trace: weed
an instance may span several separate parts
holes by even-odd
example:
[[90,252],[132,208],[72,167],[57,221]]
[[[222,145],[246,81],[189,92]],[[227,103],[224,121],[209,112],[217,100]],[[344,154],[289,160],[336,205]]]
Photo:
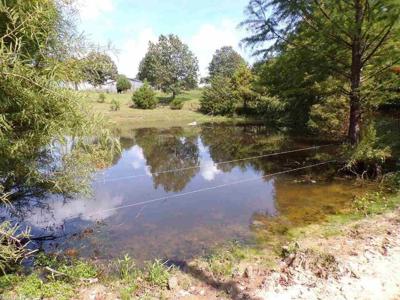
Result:
[[104,93],[100,93],[97,101],[99,103],[104,103],[106,98],[106,97]]
[[0,294],[3,294],[6,290],[10,290],[11,289],[19,282],[20,278],[19,276],[12,274],[8,275],[4,275],[0,277]]
[[366,216],[377,213],[382,212],[385,208],[386,210],[388,202],[386,197],[383,193],[379,192],[376,192],[372,193],[366,193],[365,195],[358,197],[355,198],[353,202],[353,206],[356,211]]
[[100,103],[104,103],[106,98],[105,94],[104,93],[100,93],[98,97],[98,98],[97,102]]
[[115,99],[112,99],[111,101],[111,105],[110,107],[111,111],[116,111],[120,110],[121,105],[119,101]]
[[234,272],[235,266],[241,261],[249,257],[256,255],[256,250],[251,251],[249,247],[244,247],[237,242],[233,242],[224,247],[215,249],[210,255],[206,257],[206,261],[211,272],[216,276],[231,276]]
[[159,260],[155,260],[154,262],[147,262],[146,265],[147,275],[146,280],[153,285],[161,287],[165,287],[167,284],[170,276],[170,272],[172,267],[166,267],[165,263],[163,263]]
[[71,284],[67,283],[63,281],[55,280],[51,280],[45,283],[35,273],[26,277],[17,284],[15,291],[18,296],[23,299],[35,299],[50,298],[63,300],[70,299],[74,296],[74,290]]
[[55,269],[59,267],[61,263],[58,257],[54,255],[47,254],[43,252],[39,252],[35,257],[34,266],[37,267],[48,267],[53,268]]
[[136,279],[136,278],[140,276],[140,271],[136,266],[134,261],[129,255],[125,255],[122,259],[118,259],[117,262],[117,267],[120,279],[127,281]]
[[86,279],[93,278],[97,277],[97,272],[96,268],[92,265],[88,263],[81,261],[76,261],[71,265],[64,265],[59,268],[59,271],[64,274],[71,279],[74,280]]

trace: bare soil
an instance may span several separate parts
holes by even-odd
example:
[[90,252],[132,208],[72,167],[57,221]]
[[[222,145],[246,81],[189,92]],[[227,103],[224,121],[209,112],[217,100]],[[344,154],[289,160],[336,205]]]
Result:
[[[174,275],[173,284],[170,289],[151,294],[144,299],[182,299],[186,300],[205,299],[305,299],[309,300],[316,299],[400,299],[400,208],[392,212],[380,216],[370,217],[344,226],[341,236],[321,237],[310,236],[283,249],[284,256],[275,268],[268,267],[257,260],[236,266],[234,275],[228,278],[216,278],[210,273],[198,266],[185,265]],[[82,290],[79,299],[119,299],[116,295],[102,286],[96,285]],[[135,296],[140,299],[145,296]]]

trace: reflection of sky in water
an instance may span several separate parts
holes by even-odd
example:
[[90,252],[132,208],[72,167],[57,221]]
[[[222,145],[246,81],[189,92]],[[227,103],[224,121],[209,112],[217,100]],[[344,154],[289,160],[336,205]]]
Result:
[[201,158],[200,165],[200,172],[202,177],[207,181],[213,181],[216,175],[220,174],[222,172],[217,167],[211,157],[208,148],[205,147],[202,142],[200,138],[198,143],[199,147],[199,150]]
[[112,216],[116,212],[110,210],[123,203],[123,198],[120,196],[111,197],[108,193],[96,193],[93,199],[76,199],[64,201],[60,201],[55,199],[51,201],[47,201],[47,208],[32,207],[25,220],[31,227],[58,227],[64,224],[70,220],[78,217],[82,220],[92,222],[104,220]]
[[[265,170],[255,169],[252,164],[247,164],[223,166],[216,165],[211,155],[210,143],[206,144],[201,137],[180,137],[171,141],[168,136],[166,149],[173,155],[181,155],[191,163],[197,161],[199,167],[189,170],[169,173],[156,176],[150,173],[150,169],[162,172],[165,165],[174,170],[173,165],[161,164],[160,169],[155,168],[155,163],[149,160],[149,149],[158,155],[157,149],[149,147],[150,142],[144,147],[131,143],[122,153],[120,158],[112,167],[99,173],[93,185],[94,193],[90,199],[78,198],[65,201],[55,196],[45,200],[46,207],[29,207],[24,222],[37,229],[52,229],[62,226],[67,233],[77,229],[76,223],[82,222],[82,228],[98,221],[103,221],[107,224],[93,239],[100,243],[106,252],[115,255],[129,253],[136,257],[147,259],[163,255],[170,257],[179,254],[195,253],[199,249],[226,240],[247,238],[250,234],[249,226],[255,213],[270,215],[276,215],[276,183],[274,179],[265,180],[261,179],[160,201],[153,203],[119,209],[119,207],[133,204],[161,197],[166,197],[252,178],[259,178],[265,174]],[[164,189],[172,182],[177,189]],[[156,162],[163,162],[164,157],[155,156]],[[180,164],[179,167],[187,168],[196,165]],[[65,247],[74,245],[73,241],[67,241]],[[110,181],[107,180],[124,177],[120,180]],[[196,155],[197,159],[193,159],[192,155]]]

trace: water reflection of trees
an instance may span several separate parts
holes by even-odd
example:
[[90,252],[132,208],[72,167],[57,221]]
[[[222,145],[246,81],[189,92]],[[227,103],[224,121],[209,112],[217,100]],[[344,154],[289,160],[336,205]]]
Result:
[[[199,172],[199,168],[191,168],[199,165],[200,157],[198,140],[199,136],[215,165],[216,170],[226,173],[231,172],[233,168],[239,167],[244,173],[248,168],[264,175],[302,166],[319,160],[316,151],[311,150],[307,151],[247,160],[240,160],[247,158],[282,151],[309,147],[313,145],[310,141],[301,141],[291,138],[284,134],[271,132],[267,130],[265,126],[205,126],[200,128],[147,129],[139,129],[135,131],[133,139],[120,139],[124,148],[129,148],[135,143],[142,148],[145,159],[153,178],[155,187],[162,186],[167,192],[177,192],[183,190],[193,177]],[[182,169],[181,171],[163,173],[164,171]],[[224,163],[228,161],[234,162]]]
[[[282,134],[269,133],[264,126],[217,126],[212,128],[206,127],[202,129],[201,136],[204,144],[209,147],[210,155],[215,163],[234,160],[270,153],[280,150],[288,141],[286,137]],[[253,160],[241,161],[225,164],[219,164],[217,168],[224,172],[229,172],[235,167],[239,167],[243,170],[250,167],[258,171],[263,171],[270,170],[273,166],[272,160],[255,159]]]
[[[167,130],[151,129],[140,129],[136,131],[135,139],[138,145],[143,149],[143,153],[152,174],[155,187],[163,186],[164,190],[170,192],[170,191],[177,192],[183,190],[190,181],[197,173],[200,170],[196,168],[187,169],[186,168],[199,165],[199,150],[197,142],[197,135],[189,132],[185,132],[182,128],[176,128]],[[167,170],[177,170],[175,169],[185,169],[172,173],[160,173]]]

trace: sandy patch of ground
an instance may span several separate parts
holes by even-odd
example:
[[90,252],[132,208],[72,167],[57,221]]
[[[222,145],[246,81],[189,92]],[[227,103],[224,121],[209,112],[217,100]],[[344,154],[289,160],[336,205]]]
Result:
[[[344,236],[316,240],[310,239],[303,241],[299,251],[291,254],[282,262],[280,271],[272,273],[264,282],[262,287],[253,295],[257,298],[264,299],[369,299],[399,299],[400,291],[400,214],[398,210],[391,214],[361,221],[348,228]],[[319,249],[311,254],[302,249]]]

